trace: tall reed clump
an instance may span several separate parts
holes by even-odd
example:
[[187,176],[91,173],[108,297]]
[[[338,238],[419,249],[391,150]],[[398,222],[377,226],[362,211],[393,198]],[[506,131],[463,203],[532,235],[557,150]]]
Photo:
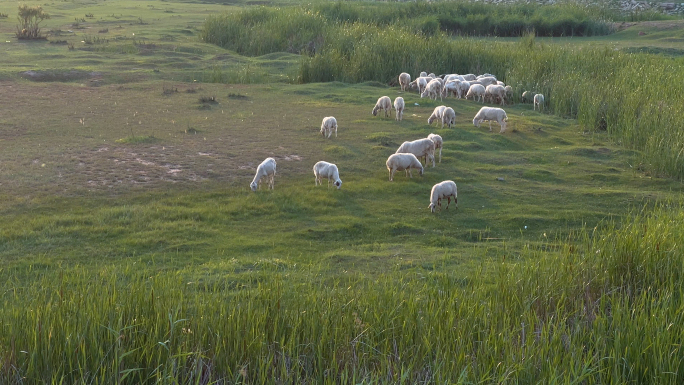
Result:
[[377,278],[359,275],[331,276],[316,267],[262,266],[253,271],[187,279],[182,272],[165,272],[155,265],[144,267],[133,261],[113,266],[67,268],[62,274],[31,269],[32,281],[18,280],[18,272],[2,271],[0,319],[0,377],[7,383],[224,383],[416,383],[497,382],[544,383],[681,383],[684,378],[684,363],[681,359],[684,277],[684,210],[679,206],[657,208],[650,214],[641,213],[619,226],[613,222],[544,248],[556,252],[527,249],[518,261],[503,261],[463,281],[438,270],[390,272]]

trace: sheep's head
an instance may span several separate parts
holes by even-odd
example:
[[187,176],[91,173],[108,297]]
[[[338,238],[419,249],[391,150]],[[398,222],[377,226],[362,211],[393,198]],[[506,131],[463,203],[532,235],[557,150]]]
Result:
[[377,107],[373,108],[372,113],[373,116],[377,116],[378,107],[376,106]]
[[477,127],[479,127],[480,122],[481,121],[477,119],[473,119],[473,124]]
[[423,176],[424,174],[424,169],[425,168],[421,167],[419,173],[420,176]]
[[435,212],[436,206],[435,204],[431,202],[428,207],[431,211],[433,213]]
[[257,182],[252,182],[250,185],[251,190],[254,192],[258,191],[257,190],[258,184]]
[[342,182],[339,178],[334,184],[338,190],[341,188]]

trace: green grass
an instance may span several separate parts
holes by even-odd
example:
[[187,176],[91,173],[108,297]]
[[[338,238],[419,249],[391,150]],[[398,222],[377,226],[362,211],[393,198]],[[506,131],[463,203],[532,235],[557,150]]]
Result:
[[[296,53],[274,52],[251,58],[198,40],[204,19],[243,3],[79,2],[42,5],[53,17],[44,25],[76,48],[45,42],[16,42],[12,20],[0,20],[4,54],[0,74],[0,148],[0,374],[0,383],[450,383],[495,382],[680,383],[681,295],[682,184],[643,162],[646,154],[583,122],[528,110],[530,105],[508,105],[509,131],[503,136],[471,125],[480,104],[451,98],[443,102],[457,111],[456,128],[427,127],[426,119],[438,104],[387,86],[380,70],[354,84],[339,82],[296,84],[302,58]],[[434,132],[444,137],[443,162],[410,180],[400,173],[389,183],[384,160],[402,143]],[[561,46],[625,48],[643,46],[673,48],[657,28],[638,36],[641,24],[607,37],[535,40],[529,53],[538,65],[557,42]],[[459,185],[459,206],[433,214],[427,209],[431,185],[449,178]],[[275,190],[252,193],[248,187],[258,163],[270,155],[278,160]],[[344,183],[341,190],[314,187],[311,166],[320,159],[337,163]],[[407,109],[402,122],[370,115],[371,108],[381,95],[405,97]],[[338,138],[324,139],[319,134],[321,118],[332,115],[339,121]],[[493,38],[460,43],[476,52],[482,41],[500,46]],[[0,13],[15,14],[16,4],[0,3]],[[551,104],[575,99],[551,93]],[[373,29],[350,28],[348,38]]]

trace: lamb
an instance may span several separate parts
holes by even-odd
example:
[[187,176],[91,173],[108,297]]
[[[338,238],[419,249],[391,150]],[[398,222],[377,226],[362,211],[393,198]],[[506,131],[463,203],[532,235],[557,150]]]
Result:
[[446,123],[448,127],[451,128],[451,126],[455,124],[456,115],[454,110],[450,107],[446,107],[442,114],[442,129]]
[[500,108],[488,107],[482,107],[476,115],[473,120],[473,124],[478,128],[482,121],[489,121],[490,125],[490,131],[492,131],[491,126],[491,122],[495,121],[499,123],[501,128],[500,133],[503,133],[506,129],[506,124],[507,116],[504,110]]
[[428,76],[427,72],[423,71],[421,73],[420,71],[419,77],[428,77]]
[[418,169],[420,170],[419,174],[422,176],[424,173],[424,169],[422,165],[415,155],[408,153],[396,153],[389,156],[386,162],[386,165],[389,172],[389,181],[393,181],[393,178],[396,171],[400,171],[404,170],[412,179],[411,169]]
[[544,98],[543,94],[535,94],[533,100],[533,109],[536,109],[537,105],[539,107],[540,113],[544,103]]
[[487,86],[485,92],[485,98],[492,98],[492,102],[496,102],[495,99],[496,97],[500,98],[500,105],[504,106],[504,100],[506,93],[504,87],[500,85],[490,84],[492,85]]
[[411,78],[410,74],[404,72],[399,75],[399,83],[402,91],[408,91],[409,84],[411,83]]
[[426,76],[433,78],[431,79],[435,79],[438,77],[433,73],[431,73]]
[[330,187],[331,180],[338,190],[341,188],[342,182],[339,177],[339,172],[337,166],[334,164],[323,161],[319,161],[313,166],[313,170],[315,177],[315,185],[322,185],[322,178],[328,178],[328,187]]
[[430,126],[432,122],[438,119],[440,120],[441,122],[443,113],[446,108],[447,107],[443,105],[441,106],[435,107],[432,114],[431,115],[428,119],[428,123]]
[[398,149],[395,153],[409,153],[414,155],[418,158],[425,157],[426,161],[426,165],[431,159],[433,169],[435,166],[435,161],[434,157],[435,147],[435,143],[431,140],[427,138],[410,141],[405,141]]
[[256,192],[260,184],[263,177],[268,177],[268,185],[270,189],[274,189],[274,178],[276,174],[276,162],[274,158],[268,157],[257,167],[256,175],[250,185],[252,191]]
[[375,106],[372,111],[372,115],[377,117],[377,112],[382,109],[385,113],[385,117],[389,117],[389,115],[391,111],[392,104],[391,99],[387,96],[382,96],[377,101]]
[[445,75],[444,80],[446,82],[452,81],[454,80],[465,81],[464,77],[460,75],[455,74]]
[[429,134],[427,138],[431,140],[435,143],[435,149],[439,149],[439,163],[441,163],[441,157],[443,145],[443,140],[441,136],[436,134]]
[[395,114],[395,119],[399,121],[403,120],[403,114],[405,106],[405,103],[403,97],[397,97],[394,102]]
[[472,96],[475,101],[477,101],[481,98],[482,99],[482,103],[484,103],[485,89],[484,85],[478,84],[471,84],[468,91],[466,95],[466,99],[470,98]]
[[421,94],[421,98],[426,97],[430,97],[434,99],[432,100],[436,100],[437,96],[439,96],[441,101],[442,101],[442,85],[439,81],[435,80],[433,80],[429,83]]
[[455,183],[451,180],[447,180],[440,183],[435,184],[431,190],[430,201],[428,208],[430,208],[432,213],[434,213],[438,205],[441,209],[441,200],[445,198],[449,200],[446,208],[447,210],[450,204],[451,197],[453,197],[457,208],[458,207],[457,200],[457,187]]
[[324,117],[322,123],[321,127],[320,132],[323,136],[324,137],[330,138],[332,134],[333,130],[335,133],[335,137],[337,137],[337,129],[338,127],[336,119],[334,117],[330,116],[331,117]]

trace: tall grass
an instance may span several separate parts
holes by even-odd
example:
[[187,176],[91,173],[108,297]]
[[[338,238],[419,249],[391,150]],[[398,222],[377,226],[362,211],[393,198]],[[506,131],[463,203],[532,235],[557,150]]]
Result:
[[0,376],[8,383],[208,383],[215,380],[227,383],[382,383],[455,382],[588,383],[682,383],[684,368],[681,351],[683,306],[684,250],[684,211],[678,207],[660,207],[650,214],[639,214],[622,226],[611,223],[562,242],[550,242],[546,251],[527,249],[516,263],[500,255],[501,264],[461,281],[439,271],[393,272],[377,277],[320,275],[316,266],[300,268],[279,264],[254,265],[254,271],[188,280],[183,271],[167,272],[154,265],[140,266],[136,262],[93,268],[73,267],[61,274],[32,268],[30,281],[17,278],[18,272],[3,271],[0,314]]

